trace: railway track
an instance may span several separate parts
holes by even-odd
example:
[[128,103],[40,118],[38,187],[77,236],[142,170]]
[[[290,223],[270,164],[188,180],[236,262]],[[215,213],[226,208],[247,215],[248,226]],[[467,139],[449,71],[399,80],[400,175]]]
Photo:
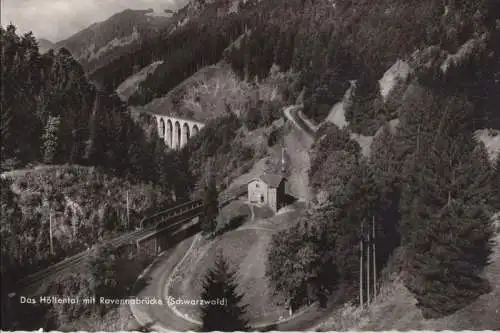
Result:
[[[186,202],[159,212],[147,217],[140,221],[141,228],[131,232],[103,242],[103,246],[107,246],[115,248],[126,245],[132,245],[136,246],[136,242],[147,237],[159,232],[164,232],[170,230],[175,234],[176,229],[183,226],[188,221],[199,215],[203,204],[202,200],[198,199]],[[29,275],[18,281],[16,288],[18,291],[27,289],[36,285],[40,282],[65,271],[76,267],[83,263],[84,261],[94,250],[88,249],[52,265],[35,273]],[[246,187],[240,187],[234,192],[221,197],[220,205],[223,206],[246,192]]]
[[[201,200],[195,200],[177,206],[158,213],[146,218],[141,222],[149,224],[149,227],[133,231],[104,242],[102,246],[107,246],[115,248],[125,245],[130,244],[136,245],[136,241],[144,237],[162,231],[170,230],[174,231],[193,218],[199,213],[198,211],[202,206]],[[16,289],[21,290],[31,287],[41,281],[64,271],[75,267],[81,264],[93,251],[90,249],[81,252],[26,277],[19,281]],[[183,219],[187,214],[189,217]],[[194,214],[189,214],[190,211]]]
[[[87,258],[94,251],[90,250],[67,259],[39,272],[34,275],[28,277],[19,284],[18,289],[22,291],[32,289],[38,286],[40,282],[62,274],[71,270],[76,270],[81,265],[83,265]],[[125,245],[132,244],[135,246],[135,242],[140,239],[154,234],[158,232],[166,232],[171,231],[174,236],[177,232],[182,231],[184,226],[189,225],[189,223],[193,218],[192,216],[181,220],[167,227],[160,230],[153,228],[144,229],[121,241],[112,242],[109,246],[118,247]]]

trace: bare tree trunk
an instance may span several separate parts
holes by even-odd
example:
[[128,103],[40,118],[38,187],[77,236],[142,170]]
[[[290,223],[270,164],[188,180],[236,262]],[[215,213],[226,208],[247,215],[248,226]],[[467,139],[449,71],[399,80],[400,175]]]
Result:
[[364,299],[363,298],[363,244],[363,229],[361,226],[361,237],[362,235],[360,242],[360,280],[359,284],[360,292],[360,307],[363,308]]
[[74,216],[72,217],[73,221],[72,225],[73,229],[73,242],[76,238],[77,234],[77,227],[78,227],[77,225],[78,221],[76,217]]
[[126,202],[127,218],[127,222],[126,220],[127,225],[127,229],[129,228],[130,222],[130,218],[129,201],[129,193],[127,189],[126,196]]
[[53,241],[52,223],[52,214],[50,211],[49,216],[49,228],[50,246],[50,250],[51,254],[54,254]]
[[374,295],[374,299],[376,302],[377,294],[377,274],[376,257],[376,253],[375,234],[375,220],[373,216],[372,218],[372,236],[373,256],[373,279]]
[[368,235],[367,254],[367,258],[366,262],[367,272],[367,305],[371,304],[370,303],[370,260],[370,235],[369,226],[367,234]]

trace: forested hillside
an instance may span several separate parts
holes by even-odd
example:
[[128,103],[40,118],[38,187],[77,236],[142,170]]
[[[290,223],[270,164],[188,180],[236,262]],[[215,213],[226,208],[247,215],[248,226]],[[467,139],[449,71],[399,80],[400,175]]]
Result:
[[[347,127],[340,129],[332,124],[322,126],[311,154],[310,179],[316,191],[325,194],[327,198],[308,211],[301,222],[274,238],[267,275],[278,292],[286,294],[295,307],[313,300],[325,301],[332,294],[359,303],[360,239],[367,241],[373,222],[375,227],[377,275],[384,269],[389,258],[397,256],[402,264],[391,268],[396,275],[401,274],[406,287],[416,299],[424,318],[440,318],[463,308],[491,289],[491,283],[481,275],[490,260],[495,232],[491,217],[500,210],[499,158],[488,154],[485,146],[474,139],[476,130],[483,128],[499,128],[498,95],[499,54],[498,1],[444,3],[435,1],[414,3],[347,1],[334,6],[304,1],[304,10],[290,10],[288,15],[298,17],[288,28],[280,30],[277,22],[289,22],[281,11],[260,25],[266,33],[251,32],[240,44],[245,46],[228,53],[229,60],[242,75],[265,75],[264,69],[274,63],[303,74],[300,86],[304,86],[304,114],[318,123],[323,122],[336,102],[340,101],[349,87],[349,80],[356,80],[353,93],[345,110]],[[388,99],[380,90],[379,80],[397,59],[405,59],[411,66],[411,75],[396,88],[403,89]],[[362,156],[352,133],[374,136],[369,156]],[[274,28],[277,39],[272,45],[289,45],[289,51],[264,53]],[[397,126],[391,128],[387,121],[398,118]]]
[[[116,95],[97,90],[94,86],[89,83],[81,67],[65,49],[40,55],[36,40],[32,34],[18,36],[13,25],[1,30],[2,52],[2,145],[1,158],[3,171],[39,163],[52,164],[77,164],[98,166],[117,175],[126,176],[136,180],[153,181],[161,177],[167,165],[176,158],[167,158],[165,145],[156,134],[147,138],[141,127],[136,124],[129,115],[125,106]],[[185,187],[183,183],[173,184],[164,183],[165,187],[178,190],[179,196]],[[181,181],[186,177],[176,177]]]
[[[211,178],[222,190],[274,147],[281,150],[281,137],[287,126],[274,124],[287,104],[298,104],[306,121],[312,122],[309,181],[315,196],[299,220],[273,237],[268,255],[266,277],[276,292],[285,295],[294,310],[313,301],[360,304],[359,287],[367,288],[367,281],[359,282],[361,243],[376,247],[375,259],[368,259],[368,264],[376,262],[377,290],[396,276],[415,300],[424,318],[440,318],[464,309],[483,295],[491,293],[496,284],[483,273],[491,260],[496,232],[491,216],[500,211],[500,149],[477,141],[478,130],[500,136],[500,2],[496,0],[428,0],[408,2],[392,0],[284,0],[212,1],[192,0],[189,5],[174,14],[170,25],[139,45],[86,75],[66,49],[41,55],[33,35],[18,36],[13,25],[1,30],[2,52],[2,170],[8,170],[40,164],[77,164],[97,167],[99,174],[114,173],[107,190],[125,190],[118,182],[121,178],[143,189],[146,182],[159,184],[146,193],[151,203],[193,196]],[[154,62],[158,62],[127,102],[154,110],[201,119],[207,124],[180,152],[168,152],[155,133],[153,119],[144,116],[134,120],[127,111],[127,106],[112,92],[132,74]],[[11,235],[28,198],[7,192],[1,203]],[[30,238],[11,241],[2,254],[16,248],[10,260],[25,260],[34,247],[26,246],[26,253],[16,252],[20,245],[44,234],[32,229]],[[96,202],[110,200],[90,176],[82,178]],[[47,208],[39,203],[51,192],[43,189],[33,199],[46,221]],[[91,231],[92,236],[106,228],[107,222],[100,220]],[[123,215],[121,202],[112,202],[110,210]],[[61,207],[68,207],[66,198],[51,200]],[[69,190],[79,182],[62,182]],[[35,242],[35,248],[47,248],[47,243]],[[22,225],[32,226],[33,213]],[[149,204],[136,211],[142,213],[155,205]],[[369,143],[362,148],[360,137]],[[97,90],[88,80],[99,84]]]
[[55,50],[62,48],[67,48],[80,63],[86,72],[90,73],[99,68],[106,65],[121,55],[139,49],[142,42],[157,34],[163,29],[167,28],[172,23],[171,14],[163,13],[156,13],[152,10],[136,10],[128,9],[114,15],[102,22],[95,23],[64,40],[58,42],[52,46]]
[[[477,103],[484,103],[485,96],[491,96],[494,82],[498,77],[498,33],[495,21],[500,10],[496,1],[455,2],[437,1],[426,1],[407,3],[389,0],[376,1],[341,1],[332,5],[332,1],[267,1],[259,4],[261,14],[255,22],[249,24],[250,32],[239,43],[240,47],[231,48],[227,55],[234,68],[243,76],[266,76],[272,64],[277,64],[284,71],[291,70],[302,73],[300,85],[305,87],[304,113],[317,122],[323,121],[334,103],[341,99],[351,80],[357,80],[358,90],[354,106],[347,118],[355,126],[373,134],[383,121],[393,119],[395,110],[376,100],[380,99],[377,80],[398,59],[410,59],[416,50],[427,51],[431,45],[437,57],[446,57],[457,52],[464,43],[479,39],[484,45],[475,49],[474,58],[452,62],[452,66],[458,66],[460,71],[450,70],[449,89],[467,90]],[[490,100],[489,108],[494,108],[494,103]],[[428,71],[437,72],[431,65]],[[495,125],[499,126],[498,114]]]
[[[381,0],[374,2],[350,1],[333,4],[330,0],[309,1],[294,0],[289,1],[271,0],[267,1],[220,1],[188,6],[172,18],[181,23],[173,30],[165,30],[160,37],[152,38],[138,51],[122,57],[92,76],[111,90],[132,74],[134,65],[145,67],[156,59],[165,61],[140,84],[139,91],[130,99],[133,104],[146,104],[154,98],[161,96],[202,67],[218,62],[222,56],[242,78],[266,77],[274,63],[284,72],[290,70],[301,75],[289,88],[292,96],[297,97],[304,87],[304,113],[317,122],[323,121],[334,103],[341,99],[351,80],[357,80],[357,92],[353,107],[347,115],[347,119],[357,131],[372,135],[384,121],[394,118],[397,106],[381,101],[378,81],[386,70],[399,59],[409,62],[413,72],[421,72],[424,67],[427,76],[441,75],[438,67],[445,62],[447,82],[453,82],[449,89],[467,90],[470,96],[475,96],[473,103],[480,105],[496,88],[493,83],[498,79],[498,60],[491,51],[498,49],[495,15],[500,10],[496,1],[458,2],[425,1],[418,3],[404,4],[391,0]],[[499,126],[498,116],[493,114],[495,103],[489,99],[487,118]],[[462,56],[472,51],[463,50],[464,43],[476,53],[473,58]],[[472,79],[477,83],[473,87],[468,84]]]
[[[3,240],[1,247],[2,269],[2,287],[9,291],[14,281],[36,271],[69,255],[85,250],[101,240],[122,232],[133,230],[139,225],[139,221],[146,215],[152,214],[166,205],[172,205],[173,201],[169,193],[157,185],[128,181],[107,175],[91,167],[69,166],[30,170],[6,179],[1,179],[2,213],[1,236]],[[50,238],[52,234],[52,249]]]
[[[178,156],[174,153],[169,153],[155,132],[147,136],[142,128],[134,122],[117,96],[99,91],[89,83],[80,66],[66,49],[41,55],[33,34],[17,35],[14,25],[0,30],[2,51],[2,135],[1,158],[3,176],[2,183],[2,277],[5,273],[15,279],[102,240],[103,236],[135,228],[137,220],[174,201],[189,197],[192,182],[187,175],[187,170],[175,167]],[[54,249],[49,252],[48,222],[51,217],[54,223]],[[124,216],[127,203],[130,212]]]
[[293,301],[300,303],[308,299],[320,299],[342,285],[352,288],[346,299],[357,299],[356,289],[359,272],[359,241],[364,224],[365,233],[374,220],[376,229],[377,267],[381,271],[396,248],[402,246],[404,250],[403,266],[396,269],[406,277],[406,286],[416,297],[425,317],[438,317],[452,313],[473,301],[481,294],[489,291],[489,282],[480,277],[480,273],[487,263],[492,246],[493,231],[492,214],[500,210],[499,159],[491,163],[484,146],[474,140],[472,127],[473,107],[458,97],[422,89],[421,93],[405,104],[400,123],[394,135],[387,126],[376,139],[369,159],[360,159],[358,146],[342,131],[332,126],[315,146],[310,174],[313,183],[328,194],[328,200],[307,213],[303,221],[275,239],[274,247],[270,254],[269,276],[280,292],[286,292]]
[[173,18],[174,22],[170,27],[162,30],[155,36],[142,42],[140,48],[121,56],[110,63],[92,72],[90,77],[101,84],[107,90],[113,90],[122,82],[134,72],[134,68],[142,68],[154,61],[165,60],[152,75],[148,76],[142,84],[139,92],[131,97],[130,102],[134,104],[145,104],[154,98],[162,96],[177,85],[203,67],[218,62],[222,53],[229,43],[240,35],[242,31],[242,26],[240,20],[232,14],[226,15],[222,21],[219,16],[218,8],[224,8],[231,1],[225,0],[205,4],[200,7],[187,6],[176,13]]

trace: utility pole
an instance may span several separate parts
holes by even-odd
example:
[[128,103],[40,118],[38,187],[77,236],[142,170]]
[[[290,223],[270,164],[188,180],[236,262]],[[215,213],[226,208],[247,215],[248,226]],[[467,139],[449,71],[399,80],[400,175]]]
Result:
[[77,223],[75,219],[73,224],[72,222],[73,232],[73,237],[75,240],[77,233]]
[[417,141],[416,146],[417,158],[418,156],[419,151],[419,147],[420,131],[420,125],[418,125],[417,132]]
[[50,246],[50,250],[51,254],[54,254],[53,241],[52,223],[52,212],[49,212],[49,228]]
[[372,220],[372,236],[373,256],[373,275],[374,297],[374,301],[376,301],[377,295],[377,273],[376,258],[376,254],[375,235],[375,220],[373,215]]
[[281,171],[283,176],[285,175],[285,149],[286,148],[282,147],[282,152],[281,165],[282,163],[281,167]]
[[368,226],[367,239],[367,258],[366,262],[367,272],[367,305],[371,304],[370,303],[370,242],[371,240],[369,227]]
[[360,249],[360,274],[360,280],[359,284],[360,288],[360,307],[363,308],[363,283],[363,245],[364,247],[363,240],[363,223],[361,226],[361,230]]
[[127,220],[127,229],[129,228],[130,222],[129,215],[130,217],[129,202],[129,193],[127,189],[126,194],[126,204]]

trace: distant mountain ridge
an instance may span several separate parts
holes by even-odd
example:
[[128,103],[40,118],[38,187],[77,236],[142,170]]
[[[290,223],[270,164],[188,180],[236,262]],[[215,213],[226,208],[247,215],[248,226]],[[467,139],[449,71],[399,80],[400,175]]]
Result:
[[[102,66],[119,57],[123,54],[136,48],[146,39],[148,39],[157,34],[163,29],[169,26],[172,21],[171,9],[167,9],[159,14],[152,9],[138,10],[127,9],[112,16],[106,20],[101,22],[95,23],[64,40],[58,42],[52,45],[45,44],[55,49],[65,48],[71,52],[74,57],[81,63],[86,72],[90,72]],[[176,1],[175,6],[181,6],[183,1]]]
[[39,39],[38,40],[38,45],[40,53],[44,53],[48,51],[49,49],[53,49],[55,46],[56,45],[52,42],[46,39],[41,38]]

